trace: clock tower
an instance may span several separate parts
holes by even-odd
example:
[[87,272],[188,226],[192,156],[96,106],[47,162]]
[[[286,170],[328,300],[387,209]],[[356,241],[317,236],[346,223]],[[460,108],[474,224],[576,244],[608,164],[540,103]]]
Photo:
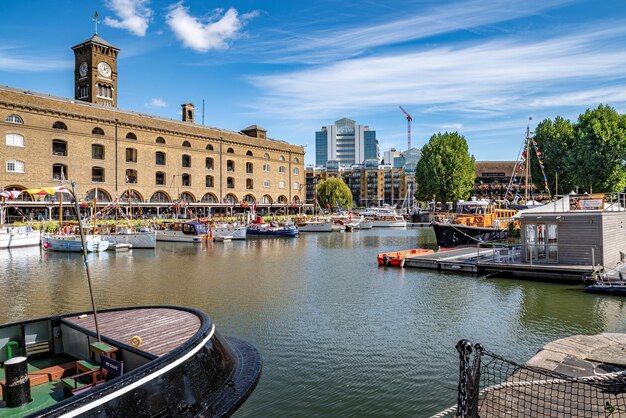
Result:
[[110,107],[117,107],[117,57],[120,50],[104,40],[95,33],[92,37],[72,48],[75,55],[75,99]]

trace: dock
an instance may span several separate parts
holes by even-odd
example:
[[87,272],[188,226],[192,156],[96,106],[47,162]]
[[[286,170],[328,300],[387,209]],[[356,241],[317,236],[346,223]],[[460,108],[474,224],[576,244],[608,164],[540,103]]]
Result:
[[431,254],[424,254],[406,257],[404,267],[477,274],[494,274],[518,278],[546,280],[569,283],[580,283],[583,275],[592,271],[591,265],[570,265],[554,263],[522,262],[521,250],[507,247],[496,247],[488,248],[476,246],[436,251]]

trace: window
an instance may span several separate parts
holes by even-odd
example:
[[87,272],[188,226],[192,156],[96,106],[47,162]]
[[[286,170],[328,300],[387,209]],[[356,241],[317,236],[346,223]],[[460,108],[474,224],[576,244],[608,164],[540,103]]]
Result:
[[182,167],[188,168],[191,167],[191,156],[186,154],[185,154],[183,155],[182,156]]
[[285,181],[279,181],[279,187],[280,189],[284,189],[286,186],[286,185]]
[[98,83],[97,86],[97,97],[105,98],[110,99],[112,98],[112,87],[108,85]]
[[20,124],[24,124],[23,119],[19,116],[15,114],[12,114],[8,116],[7,117],[5,120],[6,122]]
[[92,135],[105,135],[105,134],[102,128],[97,127],[92,130]]
[[265,153],[264,156],[265,159],[269,159],[270,157],[268,153]]
[[214,162],[213,158],[209,157],[208,156],[205,160],[205,164],[206,170],[213,170],[214,168]]
[[293,170],[293,174],[299,174],[299,168],[295,167]]
[[227,149],[227,153],[234,154],[234,152],[233,148],[228,147],[230,148]]
[[209,145],[206,145],[206,150],[213,151],[214,149],[214,148],[211,144],[207,144]]
[[53,170],[53,179],[59,181],[67,180],[68,176],[67,166],[63,164],[55,164],[52,166]]
[[137,150],[133,148],[126,148],[126,152],[125,150],[126,156],[126,162],[130,162],[135,163],[137,162]]
[[292,188],[294,189],[292,190],[299,190],[300,187],[299,182],[293,182]]
[[97,144],[92,144],[92,159],[94,159],[103,160],[105,157],[105,153],[104,146]]
[[235,186],[235,181],[233,177],[228,177],[227,180],[227,188],[234,188]]
[[264,204],[271,204],[273,203],[271,197],[268,195],[263,195],[261,199],[261,203]]
[[67,128],[66,124],[60,121],[58,121],[54,123],[52,127],[53,129],[66,130],[67,130]]
[[155,164],[158,165],[166,165],[166,154],[163,152],[157,151],[155,154]]
[[253,154],[249,149],[246,153],[247,156],[253,156]]
[[218,202],[217,198],[214,194],[210,193],[207,193],[202,197],[201,202],[204,203],[216,203]]
[[294,159],[294,163],[299,163],[299,159],[297,157],[295,158]]
[[137,170],[131,169],[127,169],[125,172],[125,180],[127,184],[136,184],[137,182]]
[[9,133],[7,134],[6,135],[6,145],[9,146],[23,147],[24,145],[24,138],[22,135],[15,133]]
[[285,167],[284,166],[280,166],[279,169],[279,173],[280,173],[284,174],[286,171]]
[[[190,193],[184,192],[180,194],[180,200],[186,203],[195,203],[195,197]],[[182,227],[185,228],[185,226]]]
[[155,174],[155,184],[158,185],[166,185],[166,173],[158,171]]
[[264,180],[263,183],[263,187],[265,188],[269,188],[270,186],[270,181],[268,180]]
[[67,156],[67,145],[66,141],[62,140],[53,140],[52,143],[52,154],[56,156]]
[[246,173],[250,174],[253,173],[253,163],[247,162],[246,165]]
[[191,147],[191,145],[189,141],[185,141],[182,143],[182,147],[192,148]]
[[283,195],[282,195],[278,197],[278,203],[282,203],[283,204],[287,203],[287,198]]
[[92,167],[92,182],[103,182],[105,181],[104,168],[100,167]]
[[133,140],[137,140],[137,136],[134,133],[130,132],[128,134],[127,132],[126,139]]
[[162,192],[156,192],[151,196],[150,201],[152,203],[168,203],[171,201],[169,197],[166,193]]
[[214,177],[210,175],[207,175],[205,178],[205,187],[214,187]]
[[269,172],[270,170],[270,165],[268,164],[264,164],[263,167],[263,171],[265,172]]
[[246,189],[253,189],[253,179],[246,179]]
[[233,160],[227,160],[227,171],[229,172],[233,172],[235,171],[235,167],[234,162]]
[[191,175],[186,173],[183,173],[182,176],[182,186],[189,187],[191,186]]
[[164,138],[162,137],[157,137],[156,139],[156,143],[162,144],[166,144],[166,142]]
[[280,156],[279,157],[279,161],[285,161],[285,157],[282,155]]
[[6,162],[6,171],[9,172],[20,173],[24,173],[24,162],[16,160],[10,160]]
[[88,85],[83,83],[78,86],[78,97],[81,98],[87,98],[89,94],[88,87]]

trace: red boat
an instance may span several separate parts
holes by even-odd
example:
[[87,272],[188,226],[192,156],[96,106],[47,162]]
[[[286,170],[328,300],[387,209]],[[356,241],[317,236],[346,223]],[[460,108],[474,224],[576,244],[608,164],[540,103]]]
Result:
[[420,255],[434,253],[434,250],[428,249],[412,249],[410,250],[405,250],[393,252],[389,252],[383,253],[378,254],[378,262],[379,266],[389,266],[402,267],[404,266],[405,258],[408,256]]

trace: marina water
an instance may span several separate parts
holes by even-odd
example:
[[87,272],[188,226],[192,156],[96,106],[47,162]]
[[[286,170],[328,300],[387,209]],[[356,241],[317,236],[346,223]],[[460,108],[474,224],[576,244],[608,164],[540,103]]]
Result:
[[[623,299],[586,294],[581,286],[460,275],[408,269],[378,268],[375,256],[380,252],[412,248],[431,243],[435,236],[429,228],[415,229],[378,229],[341,233],[304,234],[294,239],[263,239],[201,244],[159,243],[156,250],[136,250],[125,253],[89,254],[89,261],[100,308],[133,305],[181,305],[199,308],[209,314],[222,333],[243,338],[258,346],[264,361],[263,375],[255,392],[234,416],[241,417],[330,417],[429,416],[455,403],[458,367],[455,343],[463,337],[484,344],[488,349],[517,362],[524,362],[546,343],[570,335],[626,331],[626,304]],[[0,285],[3,295],[0,323],[90,309],[88,290],[80,254],[46,253],[36,247],[0,252]]]

